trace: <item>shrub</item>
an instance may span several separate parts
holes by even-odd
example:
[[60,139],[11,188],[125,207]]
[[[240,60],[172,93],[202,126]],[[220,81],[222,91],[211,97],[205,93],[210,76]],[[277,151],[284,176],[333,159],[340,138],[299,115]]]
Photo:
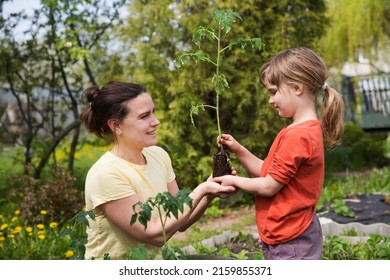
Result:
[[385,133],[371,134],[365,133],[363,129],[352,123],[346,123],[342,144],[338,147],[325,153],[326,161],[326,168],[327,172],[343,171],[348,170],[357,170],[368,169],[376,167],[380,168],[390,164],[390,159],[387,155],[387,139],[388,135]]
[[10,188],[9,197],[17,201],[22,217],[26,219],[29,223],[35,223],[40,222],[42,212],[46,214],[48,220],[54,220],[60,222],[64,222],[72,217],[84,207],[84,198],[82,194],[74,188],[75,178],[67,173],[63,168],[55,167],[52,171],[52,178],[46,181],[38,180],[26,175],[11,178],[11,183],[12,187]]

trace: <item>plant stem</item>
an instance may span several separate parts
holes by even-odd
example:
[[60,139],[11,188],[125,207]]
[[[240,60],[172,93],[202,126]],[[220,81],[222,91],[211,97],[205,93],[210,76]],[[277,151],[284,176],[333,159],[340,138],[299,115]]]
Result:
[[162,230],[164,242],[164,245],[168,244],[167,243],[167,239],[165,229],[165,222],[163,220],[162,216],[162,212],[160,208],[161,207],[157,207],[160,221],[162,226]]
[[[217,37],[218,45],[217,57],[216,74],[218,78],[219,76],[220,59],[221,43],[220,39],[221,37],[221,25],[219,22],[218,27],[218,39]],[[216,117],[217,119],[218,135],[220,139],[222,134],[220,125],[219,108],[219,97],[220,93],[218,89],[216,91]],[[223,149],[222,144],[221,146],[220,144],[221,152]]]

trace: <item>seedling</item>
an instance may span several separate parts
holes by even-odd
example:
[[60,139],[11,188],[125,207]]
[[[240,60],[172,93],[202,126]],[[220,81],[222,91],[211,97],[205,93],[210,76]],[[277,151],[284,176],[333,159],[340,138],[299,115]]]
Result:
[[[193,41],[199,49],[197,52],[191,53],[184,53],[177,57],[174,62],[176,67],[180,68],[192,58],[195,62],[203,62],[210,63],[215,66],[215,71],[211,81],[211,83],[216,102],[215,106],[207,104],[200,104],[193,106],[190,111],[190,115],[192,124],[195,125],[193,115],[199,115],[199,109],[205,111],[205,108],[209,108],[216,111],[216,116],[218,135],[221,136],[222,132],[220,122],[220,97],[230,85],[221,71],[222,59],[221,54],[226,51],[230,51],[237,46],[244,49],[246,46],[250,45],[253,50],[263,50],[265,45],[260,38],[252,38],[248,39],[242,38],[237,39],[235,42],[231,42],[224,46],[222,44],[222,39],[228,36],[233,24],[238,21],[242,21],[241,15],[233,11],[216,10],[214,13],[214,19],[217,26],[217,31],[210,27],[199,26],[193,33]],[[229,164],[230,157],[229,152],[224,149],[223,145],[220,145],[220,151],[213,155],[213,176],[215,177],[230,174],[231,170]],[[207,55],[200,49],[202,40],[207,38],[216,42],[217,49],[216,56],[214,59]]]
[[[144,227],[146,230],[147,225],[151,218],[153,210],[157,211],[162,228],[164,243],[162,253],[163,259],[168,260],[181,259],[185,259],[185,253],[177,247],[170,247],[167,239],[165,227],[168,218],[171,218],[172,214],[177,220],[179,213],[183,213],[185,204],[192,208],[192,199],[187,195],[192,191],[186,190],[181,190],[174,196],[167,192],[157,194],[156,197],[150,197],[144,202],[139,202],[133,205],[134,214],[132,216],[130,223],[131,226],[138,220]],[[138,251],[144,253],[145,255],[146,249],[139,246]]]

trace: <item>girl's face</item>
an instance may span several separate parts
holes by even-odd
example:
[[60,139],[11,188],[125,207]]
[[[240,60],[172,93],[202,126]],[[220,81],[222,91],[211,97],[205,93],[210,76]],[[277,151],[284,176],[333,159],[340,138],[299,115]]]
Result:
[[296,104],[297,98],[296,91],[292,85],[282,84],[279,88],[274,85],[267,85],[267,89],[270,95],[268,103],[275,107],[278,112],[280,117],[292,118],[295,113],[297,108]]
[[152,146],[157,144],[156,129],[160,123],[154,114],[155,108],[152,98],[148,93],[142,93],[135,98],[128,101],[126,105],[129,110],[129,112],[116,129],[117,139],[124,144],[129,147],[137,149],[143,149],[141,148]]

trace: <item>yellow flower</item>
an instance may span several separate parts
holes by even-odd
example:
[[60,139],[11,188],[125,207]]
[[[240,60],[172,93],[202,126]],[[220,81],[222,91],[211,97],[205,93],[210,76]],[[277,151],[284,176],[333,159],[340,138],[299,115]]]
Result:
[[49,226],[51,227],[49,228],[56,228],[58,224],[58,223],[55,222],[51,222]]
[[12,239],[16,236],[14,234],[10,234],[9,233],[8,238]]
[[22,231],[22,227],[21,226],[17,226],[14,230],[13,233],[16,234],[21,232]]
[[14,216],[15,217],[12,217],[11,221],[14,222],[18,220],[18,217]]
[[2,224],[0,228],[0,230],[3,230],[8,227],[8,224]]
[[2,236],[0,236],[0,241],[4,241],[6,239]]
[[31,233],[33,229],[31,228],[33,227],[26,227],[26,229],[25,230],[29,233]]
[[46,215],[47,213],[47,211],[45,210],[41,210],[40,213],[42,215]]
[[45,235],[44,234],[40,234],[39,236],[38,234],[38,238],[42,240],[46,239],[45,238]]
[[21,211],[19,210],[15,210],[15,215],[19,215]]
[[44,225],[42,224],[37,224],[37,228],[41,230],[44,229]]
[[46,233],[42,230],[40,230],[36,233],[39,235],[43,235]]
[[66,258],[69,258],[73,256],[74,254],[74,253],[72,250],[68,250],[65,255]]

